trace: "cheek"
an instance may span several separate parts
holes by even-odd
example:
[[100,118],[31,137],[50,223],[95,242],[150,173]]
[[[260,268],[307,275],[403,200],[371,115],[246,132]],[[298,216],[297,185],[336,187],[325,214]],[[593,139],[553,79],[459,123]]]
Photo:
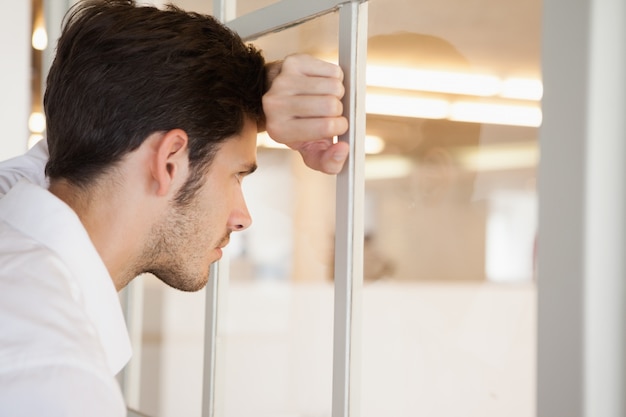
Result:
[[214,182],[212,187],[203,194],[199,209],[200,221],[204,233],[208,235],[206,239],[222,239],[229,231],[232,223],[236,221],[242,210],[247,210],[240,184],[231,177],[223,181]]
[[232,212],[227,204],[220,197],[216,197],[221,200],[214,201],[215,204],[206,204],[201,214],[202,216],[201,221],[204,232],[208,235],[212,235],[213,238],[222,238],[224,233],[226,233],[229,220]]

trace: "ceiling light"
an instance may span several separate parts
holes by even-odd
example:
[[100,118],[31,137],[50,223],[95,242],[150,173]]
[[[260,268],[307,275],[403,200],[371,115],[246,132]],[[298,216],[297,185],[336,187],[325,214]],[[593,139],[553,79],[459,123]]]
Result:
[[537,106],[527,106],[502,104],[482,103],[460,101],[453,103],[450,107],[450,114],[449,120],[457,121],[509,125],[535,127],[540,126],[542,121],[542,114],[541,109]]
[[492,124],[537,127],[541,125],[542,119],[542,113],[539,105],[518,105],[464,101],[450,102],[440,99],[399,96],[375,94],[366,94],[366,110],[368,114],[431,119],[446,119],[457,121]]
[[389,179],[406,177],[410,174],[412,167],[411,161],[407,158],[400,156],[377,156],[368,158],[366,160],[364,171],[365,180]]
[[438,119],[446,118],[449,113],[449,104],[446,100],[440,99],[421,98],[375,94],[367,94],[366,99],[366,112],[370,114],[389,115],[393,116]]
[[493,96],[500,92],[502,83],[500,78],[491,75],[462,73],[416,69],[396,67],[368,66],[366,75],[367,85],[377,87],[454,94],[481,96]]
[[502,85],[502,91],[500,94],[501,97],[515,99],[540,101],[543,95],[543,86],[541,81],[534,79],[513,78],[505,79]]
[[384,150],[385,146],[385,142],[381,137],[372,135],[365,135],[365,141],[364,146],[366,154],[379,154]]
[[528,168],[536,167],[539,161],[539,150],[536,142],[517,143],[492,145],[482,145],[478,147],[466,148],[455,152],[455,156],[461,165],[467,169],[473,171],[481,171],[504,170]]
[[45,131],[46,125],[46,120],[44,114],[40,112],[33,112],[30,116],[28,122],[29,130],[33,133],[41,133]]
[[43,26],[39,26],[35,28],[32,37],[32,47],[37,50],[41,50],[42,51],[46,49],[48,44],[48,39],[46,31]]
[[536,79],[522,78],[509,78],[504,80],[493,75],[431,70],[397,67],[391,67],[372,65],[368,65],[366,75],[367,85],[373,87],[390,88],[402,90],[406,90],[487,97],[492,96],[537,101],[541,99],[543,94],[542,82]]

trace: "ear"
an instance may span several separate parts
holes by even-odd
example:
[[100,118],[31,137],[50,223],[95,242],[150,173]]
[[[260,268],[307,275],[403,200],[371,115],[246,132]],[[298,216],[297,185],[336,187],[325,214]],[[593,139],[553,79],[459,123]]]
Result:
[[173,187],[175,188],[186,179],[188,171],[188,137],[185,131],[181,129],[174,129],[165,133],[156,143],[155,152],[152,157],[151,172],[153,179],[156,184],[156,192],[158,196],[165,196],[171,191]]

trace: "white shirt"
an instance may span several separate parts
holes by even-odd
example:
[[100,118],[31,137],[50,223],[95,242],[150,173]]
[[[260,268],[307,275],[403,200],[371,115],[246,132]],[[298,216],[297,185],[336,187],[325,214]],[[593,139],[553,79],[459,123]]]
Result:
[[[125,404],[115,377],[129,359],[131,348],[118,296],[110,276],[78,217],[70,207],[43,188],[23,179],[0,199],[0,416],[23,417],[37,416],[56,417],[117,417],[126,415]],[[29,166],[28,157],[11,161],[16,168],[15,178],[20,177],[20,167]],[[0,174],[0,188],[11,184],[15,179]],[[31,171],[42,180],[43,169]],[[8,173],[5,163],[0,165],[0,173]]]
[[25,178],[29,180],[33,183],[48,189],[48,182],[45,176],[45,165],[48,159],[48,149],[46,140],[41,140],[25,154],[5,161],[0,162],[0,196],[6,194],[11,187],[17,183],[20,179]]

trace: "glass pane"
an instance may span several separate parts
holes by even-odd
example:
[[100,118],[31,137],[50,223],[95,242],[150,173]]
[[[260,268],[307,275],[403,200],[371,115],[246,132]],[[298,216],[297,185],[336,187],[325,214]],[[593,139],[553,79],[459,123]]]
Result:
[[245,14],[250,13],[273,4],[278,2],[281,0],[228,0],[231,1],[235,1],[236,7],[236,16],[241,16]]
[[540,30],[541,4],[537,1],[522,2],[510,0],[489,3],[482,7],[460,0],[429,0],[417,3],[400,0],[371,0],[370,7],[367,89],[366,179],[362,399],[362,417],[385,415],[404,416],[532,416],[535,408],[535,312],[534,255],[537,197],[535,185],[538,156],[538,127],[541,122]]
[[[218,415],[227,417],[262,416],[330,416],[332,383],[333,289],[332,284],[335,201],[335,178],[307,169],[298,153],[275,146],[260,134],[258,153],[259,170],[244,181],[244,190],[254,225],[243,233],[233,234],[228,251],[230,259],[230,276],[227,288],[219,294],[226,297],[223,318],[218,327],[219,352],[218,357]],[[298,52],[307,53],[331,60],[337,60],[338,15],[330,14],[284,31],[266,36],[254,42],[270,61]]]
[[[167,0],[149,0],[145,3],[151,3],[160,6],[171,3],[186,10],[191,10],[203,13],[212,13],[214,0],[175,0],[171,1]],[[255,11],[281,1],[279,0],[226,0],[226,4],[227,8],[235,6],[236,13],[236,17],[238,17]]]
[[127,406],[131,409],[151,417],[200,416],[202,403],[204,340],[205,290],[194,292],[182,292],[168,287],[151,275],[145,274],[135,279],[127,290],[131,307],[128,311],[127,315],[133,348],[133,357],[125,369],[122,383],[125,393]]
[[[163,9],[167,5],[172,4],[184,10],[188,11],[192,11],[205,14],[212,14],[213,0],[143,0],[143,1],[138,2],[142,4],[153,5]],[[71,0],[75,2],[77,0]]]
[[164,3],[169,4],[174,4],[179,7],[185,10],[191,10],[199,13],[212,14],[214,0],[179,0],[169,1],[169,0]]

